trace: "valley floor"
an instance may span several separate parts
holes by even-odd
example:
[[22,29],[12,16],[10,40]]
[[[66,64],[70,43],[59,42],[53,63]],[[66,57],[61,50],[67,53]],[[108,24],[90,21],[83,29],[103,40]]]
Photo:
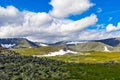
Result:
[[[116,62],[120,62],[120,52],[99,52],[90,51],[86,52],[78,52],[74,54],[68,54],[53,56],[45,56],[48,58],[56,60],[60,60],[66,62],[77,62],[92,63],[102,63],[112,61]],[[40,57],[45,57],[40,55],[46,55],[51,53],[52,52],[57,52],[58,54],[58,52],[61,48],[61,45],[60,47],[59,45],[60,48],[56,47],[53,47],[49,46],[51,47],[47,47],[33,48],[18,49],[14,49],[14,51],[21,54],[21,55],[30,56],[35,56],[33,55]],[[59,53],[60,54],[60,51]]]

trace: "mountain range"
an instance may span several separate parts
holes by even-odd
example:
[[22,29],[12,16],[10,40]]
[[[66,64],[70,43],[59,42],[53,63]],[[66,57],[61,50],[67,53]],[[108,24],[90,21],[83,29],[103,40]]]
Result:
[[76,41],[60,41],[55,43],[51,43],[47,44],[49,43],[35,42],[31,41],[25,38],[1,38],[0,41],[0,43],[3,47],[8,48],[30,48],[35,47],[48,46],[63,45],[64,45],[64,46],[76,51],[120,51],[120,38],[112,38],[97,40],[92,40],[88,41],[90,40],[86,41],[88,40]]

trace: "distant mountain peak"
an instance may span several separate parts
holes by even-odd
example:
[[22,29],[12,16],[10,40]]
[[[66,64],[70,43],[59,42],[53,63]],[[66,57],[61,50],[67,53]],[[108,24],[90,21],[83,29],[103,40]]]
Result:
[[0,43],[3,47],[10,48],[25,48],[34,47],[38,47],[38,45],[31,41],[25,38],[0,38]]

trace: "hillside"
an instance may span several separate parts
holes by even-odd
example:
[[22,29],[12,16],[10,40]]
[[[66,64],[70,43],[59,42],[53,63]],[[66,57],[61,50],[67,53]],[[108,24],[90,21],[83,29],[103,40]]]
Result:
[[66,45],[55,45],[51,46],[46,46],[34,48],[24,48],[18,49],[20,48],[16,49],[11,49],[14,51],[21,54],[22,55],[37,55],[48,54],[48,53],[57,51],[61,49],[66,48]]
[[85,41],[87,40],[83,41],[85,40],[79,41],[63,41],[57,42],[53,45],[58,45],[63,44],[67,46],[67,47],[72,49],[76,51],[107,51],[105,50],[109,51],[120,52],[120,38],[119,37],[117,38],[112,38],[97,40],[91,40]]
[[84,43],[80,43],[74,46],[67,46],[70,48],[76,51],[105,51],[105,47],[108,47],[106,48],[110,51],[114,48],[110,46],[100,42],[86,42]]
[[2,38],[0,39],[0,43],[3,47],[10,48],[26,48],[37,47],[39,46],[34,43],[34,42],[27,40],[29,39],[21,38]]
[[108,45],[115,47],[120,47],[120,38],[108,38],[108,39],[96,40],[94,41],[97,42],[101,42]]
[[[3,47],[8,48],[15,48],[13,49],[17,48],[15,49],[24,48],[34,48],[32,49],[39,47],[45,47],[43,48],[47,47],[45,48],[51,47],[55,48],[58,47],[60,51],[60,49],[58,46],[63,45],[64,45],[64,47],[60,48],[63,49],[65,47],[66,47],[73,50],[78,51],[107,51],[105,50],[109,51],[120,52],[120,38],[112,38],[99,40],[83,41],[62,41],[54,43],[48,43],[50,44],[46,43],[38,42],[33,42],[27,39],[23,38],[2,38],[1,40],[0,38],[0,43]],[[57,51],[53,49],[53,50],[50,51]]]

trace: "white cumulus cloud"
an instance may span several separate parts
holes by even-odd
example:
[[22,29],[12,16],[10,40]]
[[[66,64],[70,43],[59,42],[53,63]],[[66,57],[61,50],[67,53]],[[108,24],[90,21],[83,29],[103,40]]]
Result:
[[59,18],[63,18],[69,16],[69,15],[73,15],[82,13],[87,10],[94,5],[94,4],[89,1],[91,0],[53,0],[49,3],[53,6],[53,8],[50,12],[52,16]]
[[62,25],[60,29],[61,29],[62,32],[73,32],[82,30],[88,27],[88,26],[92,26],[92,25],[96,24],[96,23],[98,20],[96,16],[96,15],[93,14],[89,16],[84,18],[70,23],[66,25]]
[[[35,13],[37,12],[24,11],[20,11],[16,8],[13,6],[9,6],[5,7],[0,7],[0,36],[1,38],[16,37],[24,37],[28,38],[32,40],[36,40],[46,42],[52,42],[64,40],[69,40],[78,39],[78,36],[79,32],[86,28],[95,24],[97,24],[96,23],[98,19],[96,15],[95,14],[91,14],[91,15],[75,21],[69,19],[53,17],[52,13],[40,12]],[[76,3],[76,9],[77,9],[77,5],[80,8],[79,6],[83,3],[83,8],[85,9],[82,9],[71,12],[64,15],[62,15],[62,17],[67,15],[76,13],[85,11],[86,10],[90,8],[93,4],[88,1],[90,0],[78,0],[80,4],[80,5],[76,2],[78,1],[72,2],[74,7]],[[84,8],[84,6],[85,5],[87,5],[88,6]],[[70,0],[70,4],[71,3],[72,0]],[[66,0],[67,2],[64,3],[68,3],[68,1]],[[54,10],[53,8],[52,12]],[[56,9],[55,6],[54,8]],[[51,3],[52,5],[52,2]],[[59,14],[58,15],[59,17]]]
[[104,30],[100,31],[102,30],[85,30],[79,33],[79,40],[97,40],[110,38],[119,37],[120,36],[120,32],[111,32],[109,33]]
[[19,13],[18,9],[13,6],[8,6],[5,8],[0,6],[0,25],[11,24],[15,24],[22,23],[23,19],[21,17],[23,16]]
[[113,31],[120,30],[120,22],[116,25],[118,26],[114,26],[113,24],[108,24],[106,28],[106,31],[109,32]]

